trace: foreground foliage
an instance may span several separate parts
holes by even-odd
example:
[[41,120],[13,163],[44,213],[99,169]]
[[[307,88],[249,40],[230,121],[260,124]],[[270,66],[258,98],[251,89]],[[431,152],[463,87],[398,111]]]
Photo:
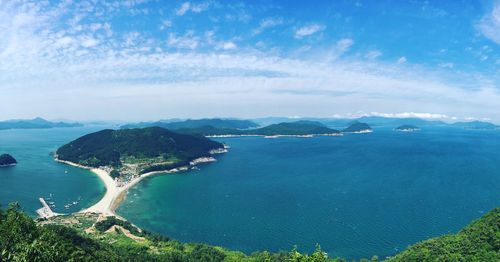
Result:
[[[60,217],[53,221],[47,221],[37,224],[28,216],[21,211],[18,205],[12,204],[5,210],[0,210],[0,261],[247,261],[251,262],[256,261],[316,262],[337,261],[347,261],[339,258],[329,258],[326,253],[322,251],[318,244],[316,251],[309,255],[298,252],[295,248],[289,252],[272,253],[268,252],[259,252],[249,255],[203,244],[187,244],[141,231],[126,221],[111,217],[95,223],[97,217],[81,216]],[[455,235],[449,235],[428,240],[412,246],[386,261],[500,261],[500,208],[496,208],[481,218],[475,221]],[[118,229],[114,231],[108,230],[114,226],[120,226],[141,239],[138,240],[131,239]],[[379,260],[375,255],[371,260],[362,259],[363,262]]]
[[486,215],[467,226],[458,233],[453,235],[448,235],[427,240],[416,244],[399,254],[388,260],[393,262],[398,261],[500,261],[500,208],[495,208]]

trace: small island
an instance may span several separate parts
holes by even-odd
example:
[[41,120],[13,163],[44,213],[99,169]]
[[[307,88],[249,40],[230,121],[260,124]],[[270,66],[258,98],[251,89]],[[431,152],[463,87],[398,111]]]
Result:
[[343,130],[342,131],[342,132],[347,133],[354,133],[358,134],[369,133],[373,132],[373,130],[368,124],[360,122],[354,122],[348,127]]
[[82,212],[98,213],[106,215],[115,215],[114,211],[124,197],[127,190],[145,177],[159,173],[171,173],[186,170],[193,166],[206,162],[217,161],[212,155],[227,152],[225,145],[201,136],[176,133],[160,127],[113,130],[109,129],[85,135],[59,148],[56,152],[55,157],[57,161],[82,168],[89,169],[98,175],[105,184],[107,191],[103,198],[98,203]]
[[0,167],[5,167],[17,165],[17,163],[16,159],[11,156],[12,155],[7,154],[4,154],[0,155]]
[[402,125],[398,127],[394,130],[401,132],[412,132],[418,131],[422,130],[418,127],[411,125]]

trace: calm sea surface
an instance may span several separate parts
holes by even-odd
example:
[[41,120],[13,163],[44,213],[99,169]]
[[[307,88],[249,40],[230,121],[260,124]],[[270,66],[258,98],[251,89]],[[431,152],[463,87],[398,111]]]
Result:
[[76,212],[95,203],[104,195],[105,189],[104,185],[96,175],[88,171],[55,162],[50,154],[64,144],[85,134],[102,129],[97,127],[83,127],[78,128],[35,129],[31,130],[0,130],[0,154],[9,153],[18,161],[18,165],[14,167],[0,168],[0,204],[5,207],[12,202],[19,202],[24,210],[31,215],[36,215],[35,210],[42,207],[38,199],[40,197],[46,198],[48,202],[53,202],[55,212],[64,213]]
[[469,131],[457,129],[433,128],[415,133],[401,133],[386,129],[376,129],[376,133],[360,135],[346,135],[342,137],[290,138],[269,139],[257,138],[241,138],[219,139],[231,146],[230,152],[218,157],[218,162],[202,165],[201,169],[173,175],[161,175],[146,179],[130,191],[126,200],[117,212],[147,230],[161,233],[182,241],[203,242],[249,252],[260,250],[290,250],[294,244],[301,250],[311,252],[317,242],[330,254],[353,258],[391,255],[420,240],[458,230],[494,207],[500,206],[500,131]]
[[[203,242],[249,252],[260,250],[290,250],[294,244],[302,251],[312,251],[317,242],[332,256],[337,255],[352,258],[369,257],[376,254],[382,257],[391,255],[420,240],[458,230],[492,208],[500,205],[500,132],[436,128],[428,128],[416,133],[398,133],[388,129],[376,129],[376,133],[338,137],[292,138],[267,139],[259,138],[238,138],[218,139],[231,146],[230,152],[219,156],[217,162],[203,165],[197,170],[171,175],[159,175],[146,179],[130,191],[118,213],[145,229],[166,235],[182,241]],[[20,163],[16,167],[0,169],[0,203],[4,206],[16,200],[31,214],[39,207],[38,197],[52,197],[56,212],[74,212],[96,203],[106,190],[100,180],[90,172],[54,162],[49,154],[62,145],[82,135],[101,129],[97,127],[59,129],[0,131],[0,153],[11,153]],[[74,202],[79,202],[67,209],[63,206]]]

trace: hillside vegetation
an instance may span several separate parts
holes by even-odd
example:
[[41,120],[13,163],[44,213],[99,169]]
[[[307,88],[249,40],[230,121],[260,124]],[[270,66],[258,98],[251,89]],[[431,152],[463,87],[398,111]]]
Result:
[[[29,217],[21,211],[18,205],[12,204],[5,210],[0,210],[0,261],[271,261],[306,262],[347,261],[339,258],[331,258],[318,246],[315,252],[309,255],[298,252],[295,248],[289,252],[272,253],[268,252],[257,252],[250,255],[204,244],[187,244],[139,230],[127,222],[111,217],[96,223],[98,215],[78,215],[58,217],[48,221],[42,221],[38,225]],[[408,261],[500,261],[500,208],[496,208],[472,223],[456,234],[439,237],[424,241],[409,247],[408,249],[386,260],[391,262]],[[379,261],[375,255],[371,260],[363,259],[359,261]]]
[[158,127],[150,127],[139,129],[104,130],[83,136],[59,148],[56,153],[58,159],[69,161],[83,165],[92,167],[107,166],[120,166],[125,163],[131,163],[143,161],[150,162],[162,162],[166,161],[171,164],[188,161],[200,157],[209,155],[209,151],[214,149],[223,148],[223,144],[208,139],[203,137],[177,133]]

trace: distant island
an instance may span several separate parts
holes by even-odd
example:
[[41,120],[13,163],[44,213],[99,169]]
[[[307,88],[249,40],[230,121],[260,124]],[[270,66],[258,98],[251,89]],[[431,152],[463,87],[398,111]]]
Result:
[[17,163],[16,159],[11,156],[12,155],[7,154],[3,154],[1,155],[0,156],[0,167],[2,167],[13,166],[17,164]]
[[42,118],[33,118],[35,119],[25,120],[20,119],[16,120],[12,120],[0,121],[0,130],[11,129],[40,129],[55,128],[78,127],[82,126],[82,124],[77,123],[55,122],[48,121]]
[[494,124],[488,122],[478,121],[473,121],[469,122],[459,122],[452,124],[452,126],[466,129],[485,130],[492,130],[499,129],[500,127]]
[[113,130],[108,129],[86,135],[79,138],[59,148],[55,154],[56,161],[84,168],[90,169],[100,177],[106,185],[108,191],[102,200],[86,211],[108,214],[114,214],[114,210],[123,198],[126,191],[130,187],[137,183],[144,177],[161,172],[174,172],[187,169],[191,166],[201,163],[215,161],[212,155],[227,152],[223,144],[204,137],[178,133],[159,127],[150,127],[146,128]]
[[230,119],[226,119],[214,118],[212,119],[191,119],[180,121],[178,120],[174,121],[166,120],[162,120],[154,122],[143,122],[134,124],[130,124],[122,125],[121,128],[140,128],[157,126],[172,130],[185,129],[199,128],[208,126],[213,127],[220,129],[244,129],[255,128],[259,126],[259,125],[252,121],[248,120]]
[[373,130],[368,124],[356,121],[356,122],[353,123],[348,127],[342,130],[342,132],[347,133],[369,133],[373,132]]
[[319,122],[302,120],[302,121],[289,122],[283,123],[273,124],[264,127],[252,129],[245,129],[245,130],[230,128],[226,128],[218,126],[203,126],[191,128],[187,128],[175,129],[176,132],[190,134],[196,134],[210,137],[239,136],[261,136],[270,138],[273,137],[285,136],[308,137],[316,135],[329,135],[327,136],[341,135],[340,131],[326,127],[325,125]]
[[419,131],[420,129],[419,127],[411,125],[402,125],[400,126],[395,129],[396,131],[405,132],[412,132]]

